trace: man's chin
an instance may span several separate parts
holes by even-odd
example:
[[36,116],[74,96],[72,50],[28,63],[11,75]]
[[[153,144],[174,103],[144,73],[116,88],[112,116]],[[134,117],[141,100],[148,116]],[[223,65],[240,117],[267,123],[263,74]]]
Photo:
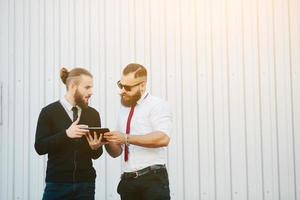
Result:
[[136,103],[130,102],[132,101],[127,101],[123,99],[121,99],[121,104],[126,107],[130,107],[134,105]]
[[87,108],[89,104],[88,102],[82,102],[77,105],[83,109]]
[[126,107],[129,107],[127,100],[126,102],[122,97],[121,102],[121,104]]
[[141,94],[139,93],[136,94],[130,97],[125,95],[121,95],[121,104],[126,107],[131,107],[136,105],[137,101],[141,98]]

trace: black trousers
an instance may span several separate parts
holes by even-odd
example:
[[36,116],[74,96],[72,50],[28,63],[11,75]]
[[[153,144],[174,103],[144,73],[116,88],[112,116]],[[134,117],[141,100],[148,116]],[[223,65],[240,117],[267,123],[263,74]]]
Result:
[[170,200],[170,195],[168,175],[166,168],[156,173],[152,173],[141,176],[137,178],[132,178],[122,179],[119,183],[118,188],[117,190],[121,197],[121,200]]

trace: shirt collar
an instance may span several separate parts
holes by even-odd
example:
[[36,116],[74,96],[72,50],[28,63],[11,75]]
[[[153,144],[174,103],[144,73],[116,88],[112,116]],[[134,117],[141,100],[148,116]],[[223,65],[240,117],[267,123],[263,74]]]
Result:
[[[60,100],[63,105],[68,111],[72,111],[73,105],[68,102],[65,96],[60,99],[62,100]],[[77,110],[81,110],[81,109],[77,104],[76,107],[79,109]]]
[[148,90],[147,92],[146,90],[145,92],[142,96],[137,102],[138,105],[140,105],[145,99],[149,94]]

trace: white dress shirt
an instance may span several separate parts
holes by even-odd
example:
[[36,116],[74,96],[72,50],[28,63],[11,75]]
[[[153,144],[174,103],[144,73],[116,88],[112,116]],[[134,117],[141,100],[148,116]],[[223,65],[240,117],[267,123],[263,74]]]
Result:
[[[159,98],[152,96],[146,91],[135,107],[130,126],[130,135],[144,135],[154,131],[162,131],[170,137],[172,121],[172,115],[171,110],[167,102]],[[124,161],[124,152],[122,155],[122,166],[123,172],[132,172],[152,165],[159,164],[166,164],[166,158],[167,156],[166,147],[152,148],[148,148],[134,145],[130,144],[129,147],[129,158],[127,162]],[[127,119],[130,111],[130,107],[121,106],[118,120],[118,124],[117,128],[121,133],[126,133],[126,129]]]
[[[60,100],[60,102],[64,108],[71,120],[72,122],[73,120],[73,110],[72,112],[73,105],[69,103],[65,97],[62,97]],[[78,106],[76,104],[76,106],[78,109],[78,117],[80,117],[82,109]]]

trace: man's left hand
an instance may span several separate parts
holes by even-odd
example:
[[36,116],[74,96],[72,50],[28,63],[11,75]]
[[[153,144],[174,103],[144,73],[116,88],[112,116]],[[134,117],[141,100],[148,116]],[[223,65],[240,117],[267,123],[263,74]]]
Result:
[[91,133],[88,133],[86,136],[87,142],[88,140],[89,146],[90,146],[92,150],[96,150],[101,146],[104,144],[106,144],[106,142],[101,142],[103,135],[104,134],[100,134],[99,139],[97,136],[96,132],[93,132],[93,136],[92,137]]

